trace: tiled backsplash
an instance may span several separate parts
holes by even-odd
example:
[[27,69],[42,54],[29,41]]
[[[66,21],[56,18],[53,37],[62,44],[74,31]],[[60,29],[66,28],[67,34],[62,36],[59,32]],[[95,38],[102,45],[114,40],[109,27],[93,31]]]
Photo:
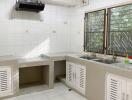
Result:
[[0,1],[0,36],[0,55],[8,55],[27,56],[34,56],[38,55],[42,53],[53,52],[63,52],[68,50],[68,32],[70,24],[69,21],[69,8],[50,5],[46,5],[45,9],[43,12],[39,13],[31,12],[15,11],[13,7],[15,4],[14,0],[4,0]]

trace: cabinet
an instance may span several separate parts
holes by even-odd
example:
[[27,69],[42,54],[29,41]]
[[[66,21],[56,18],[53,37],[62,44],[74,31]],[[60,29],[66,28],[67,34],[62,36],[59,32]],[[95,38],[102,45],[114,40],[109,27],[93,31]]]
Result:
[[0,66],[0,97],[8,96],[9,95],[13,94],[12,91],[12,86],[11,73],[11,67],[9,66]]
[[129,80],[127,80],[127,85],[126,96],[126,100],[132,100],[132,80],[127,79]]
[[75,77],[76,79],[75,75],[76,73],[75,72],[76,68],[75,70],[75,64],[74,63],[66,62],[66,82],[68,86],[75,88],[75,85],[72,84],[75,84]]
[[106,100],[132,100],[132,80],[128,79],[124,77],[119,76],[111,74],[110,73],[107,77],[107,81],[106,88],[107,86],[106,91]]
[[85,95],[86,81],[86,67],[81,65],[69,62],[66,62],[66,81],[68,86],[70,86],[70,87],[75,89],[79,92]]

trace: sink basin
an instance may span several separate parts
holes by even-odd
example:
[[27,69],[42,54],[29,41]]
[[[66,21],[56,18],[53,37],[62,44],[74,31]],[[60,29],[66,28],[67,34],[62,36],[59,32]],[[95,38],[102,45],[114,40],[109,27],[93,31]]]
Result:
[[113,59],[105,59],[97,57],[85,55],[84,56],[80,56],[80,58],[88,60],[92,60],[98,62],[104,63],[106,64],[110,64],[119,63],[116,61],[111,60]]
[[81,56],[80,58],[89,60],[96,59],[96,57],[91,57],[93,56],[84,55],[86,56]]
[[97,59],[93,60],[95,61],[103,63],[108,64],[118,63],[119,62],[108,59]]

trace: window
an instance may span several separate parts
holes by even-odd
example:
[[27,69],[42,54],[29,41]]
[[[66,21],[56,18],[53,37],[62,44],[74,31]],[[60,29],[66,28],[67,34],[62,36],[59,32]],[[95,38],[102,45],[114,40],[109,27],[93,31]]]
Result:
[[92,12],[85,14],[85,38],[84,36],[85,40],[84,45],[84,50],[87,52],[92,52],[103,53],[104,41],[103,43],[104,39],[104,30],[105,14],[105,10],[102,10],[98,11]]
[[128,4],[130,5],[120,6],[122,7],[117,7],[109,9],[109,13],[110,11],[109,16],[110,14],[109,21],[110,21],[109,24],[109,29],[108,44],[108,54],[113,54],[111,53],[116,52],[117,54],[122,56],[127,52],[132,50],[132,4]]
[[[126,55],[126,52],[132,51],[132,4],[129,4],[125,5],[116,7],[108,8],[110,9],[96,11],[88,13],[85,14],[85,26],[84,31],[85,29],[84,38],[84,51],[88,52],[92,52],[101,53],[107,52],[107,54],[111,54],[116,53],[117,55],[124,56],[125,53]],[[106,14],[107,13],[109,14]],[[105,44],[107,45],[104,45]],[[105,49],[106,48],[108,49]]]

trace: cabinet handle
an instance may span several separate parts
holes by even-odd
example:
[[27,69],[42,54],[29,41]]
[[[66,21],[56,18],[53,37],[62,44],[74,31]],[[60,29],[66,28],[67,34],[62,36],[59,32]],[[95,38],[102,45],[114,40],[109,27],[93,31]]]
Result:
[[126,95],[126,100],[129,100],[129,94]]
[[74,75],[74,71],[73,73],[73,81],[75,77]]
[[122,93],[122,100],[125,100],[125,93]]
[[75,74],[75,81],[76,79],[76,72]]

